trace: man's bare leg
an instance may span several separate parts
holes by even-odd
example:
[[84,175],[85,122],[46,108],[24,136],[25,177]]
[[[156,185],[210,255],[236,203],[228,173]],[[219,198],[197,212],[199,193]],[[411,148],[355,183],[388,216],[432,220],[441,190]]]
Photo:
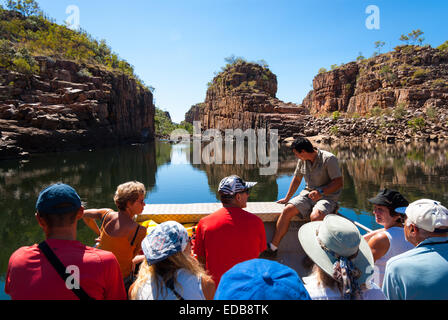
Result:
[[283,211],[280,216],[277,222],[276,226],[276,230],[272,241],[271,242],[274,246],[278,247],[279,246],[281,241],[288,231],[290,223],[293,217],[299,214],[299,210],[293,205],[292,204],[288,204]]

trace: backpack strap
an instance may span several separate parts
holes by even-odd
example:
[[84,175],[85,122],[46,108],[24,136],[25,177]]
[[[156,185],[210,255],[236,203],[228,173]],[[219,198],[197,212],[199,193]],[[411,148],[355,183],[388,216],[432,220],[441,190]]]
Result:
[[[64,282],[66,282],[69,276],[66,272],[66,268],[46,242],[40,243],[38,247],[46,257],[50,263],[52,265]],[[80,286],[79,289],[74,288],[70,290],[81,300],[95,300],[89,296]]]

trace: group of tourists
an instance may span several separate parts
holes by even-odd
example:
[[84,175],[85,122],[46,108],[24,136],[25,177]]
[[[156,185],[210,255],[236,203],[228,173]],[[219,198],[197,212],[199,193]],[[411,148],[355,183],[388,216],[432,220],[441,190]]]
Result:
[[[398,191],[385,189],[369,201],[373,206],[376,222],[385,227],[362,236],[354,223],[338,214],[338,201],[343,185],[343,179],[337,158],[332,153],[317,149],[305,138],[298,138],[291,147],[298,160],[297,168],[286,197],[277,202],[286,205],[277,222],[273,239],[268,243],[263,221],[255,215],[244,210],[255,182],[247,182],[237,176],[225,177],[219,185],[218,192],[223,208],[200,220],[193,238],[186,228],[177,222],[169,221],[148,229],[135,222],[134,217],[144,211],[146,191],[144,185],[134,181],[118,186],[114,198],[117,209],[97,209],[85,210],[78,194],[72,187],[61,183],[50,186],[39,194],[36,205],[36,218],[47,239],[38,245],[19,248],[10,258],[5,283],[5,292],[15,300],[203,300],[381,300],[448,299],[448,210],[438,201],[423,199],[410,204]],[[288,231],[290,222],[296,215],[308,221],[298,231],[299,242],[309,261],[313,263],[309,275],[302,278],[291,268],[276,261],[282,253],[281,241]],[[83,220],[98,236],[95,248],[87,246],[76,240],[78,220]],[[307,186],[297,197],[293,197],[304,177]]]

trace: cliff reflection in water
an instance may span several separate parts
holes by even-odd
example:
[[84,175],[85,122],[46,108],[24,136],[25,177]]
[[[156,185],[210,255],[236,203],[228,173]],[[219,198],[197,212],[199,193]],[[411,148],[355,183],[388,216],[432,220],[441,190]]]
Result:
[[[396,144],[373,143],[368,145],[359,143],[334,143],[330,145],[315,145],[320,148],[334,153],[338,157],[344,178],[344,188],[340,200],[340,206],[354,210],[356,213],[371,212],[372,207],[368,199],[374,197],[381,188],[390,188],[400,191],[410,202],[423,198],[435,199],[448,206],[448,142],[431,143],[423,142],[422,143]],[[279,179],[279,177],[292,176],[296,167],[297,161],[290,149],[283,146],[279,151],[279,164],[276,176],[260,176],[259,171],[259,165],[192,165],[206,173],[210,188],[217,194],[218,185],[221,179],[227,175],[236,174],[249,181],[259,181],[251,194],[250,201],[275,201],[285,196],[291,179]],[[192,157],[190,153],[188,158],[191,163]],[[279,189],[286,191],[279,193]],[[283,185],[286,181],[287,185]]]

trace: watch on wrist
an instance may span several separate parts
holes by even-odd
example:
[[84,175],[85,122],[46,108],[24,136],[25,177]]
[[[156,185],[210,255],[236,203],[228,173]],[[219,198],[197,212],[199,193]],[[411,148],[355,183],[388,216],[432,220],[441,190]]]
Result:
[[324,196],[324,192],[322,188],[317,188],[316,190],[322,195],[320,196]]

